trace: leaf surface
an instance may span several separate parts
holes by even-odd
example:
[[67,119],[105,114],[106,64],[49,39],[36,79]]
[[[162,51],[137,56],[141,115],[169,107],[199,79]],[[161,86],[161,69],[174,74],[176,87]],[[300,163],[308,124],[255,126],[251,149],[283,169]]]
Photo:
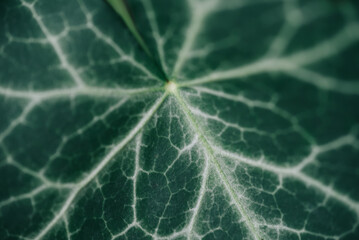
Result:
[[249,239],[354,240],[359,238],[359,139],[359,95],[358,70],[354,67],[359,65],[359,24],[357,3],[348,1],[262,0],[152,1],[142,0],[128,1],[127,17],[131,16],[133,28],[129,28],[105,1],[84,1],[9,0],[0,2],[0,177],[0,239]]

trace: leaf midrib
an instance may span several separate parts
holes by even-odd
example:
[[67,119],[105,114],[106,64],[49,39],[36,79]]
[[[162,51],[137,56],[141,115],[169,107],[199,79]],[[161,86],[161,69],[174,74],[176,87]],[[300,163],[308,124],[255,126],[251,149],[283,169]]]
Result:
[[195,117],[192,114],[185,101],[181,96],[179,92],[175,91],[174,90],[173,94],[181,107],[181,109],[185,114],[191,126],[196,133],[199,137],[202,146],[209,156],[212,164],[215,168],[225,188],[230,196],[234,201],[237,208],[239,212],[244,218],[247,226],[249,230],[256,240],[261,240],[264,239],[260,237],[260,233],[256,229],[250,216],[240,202],[237,195],[235,191],[231,186],[229,181],[226,175],[220,165],[215,156],[214,151],[207,139],[201,128],[197,122]]

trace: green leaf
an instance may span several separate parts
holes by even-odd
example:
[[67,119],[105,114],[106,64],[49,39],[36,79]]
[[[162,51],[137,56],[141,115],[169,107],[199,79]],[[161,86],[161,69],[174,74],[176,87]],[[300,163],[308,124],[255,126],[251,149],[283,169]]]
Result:
[[126,5],[124,1],[122,0],[107,0],[109,3],[114,9],[122,18],[126,24],[127,26],[134,36],[145,52],[149,55],[151,55],[151,54],[147,46],[138,32],[132,18],[131,17]]
[[95,0],[3,0],[0,6],[0,239],[185,239],[318,240],[359,240],[359,81],[359,19],[358,5],[355,1],[301,0],[190,0],[186,1],[164,0],[127,0],[127,6],[119,16],[107,2]]

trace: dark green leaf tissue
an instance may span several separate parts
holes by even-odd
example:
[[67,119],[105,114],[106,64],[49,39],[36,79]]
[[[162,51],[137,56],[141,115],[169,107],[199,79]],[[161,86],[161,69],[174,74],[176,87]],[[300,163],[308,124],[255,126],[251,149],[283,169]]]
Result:
[[359,5],[357,1],[301,0],[1,0],[0,5],[0,239],[7,240],[201,240],[359,240]]

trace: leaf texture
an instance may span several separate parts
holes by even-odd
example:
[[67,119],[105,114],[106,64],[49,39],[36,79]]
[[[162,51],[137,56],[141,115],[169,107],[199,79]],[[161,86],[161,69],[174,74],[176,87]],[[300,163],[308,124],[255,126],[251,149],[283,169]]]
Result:
[[104,0],[6,0],[0,2],[0,239],[177,239],[320,240],[359,240],[359,107],[359,34],[358,5],[355,1],[301,0],[191,0],[185,1],[151,0],[128,0],[128,10],[136,29],[136,35]]

